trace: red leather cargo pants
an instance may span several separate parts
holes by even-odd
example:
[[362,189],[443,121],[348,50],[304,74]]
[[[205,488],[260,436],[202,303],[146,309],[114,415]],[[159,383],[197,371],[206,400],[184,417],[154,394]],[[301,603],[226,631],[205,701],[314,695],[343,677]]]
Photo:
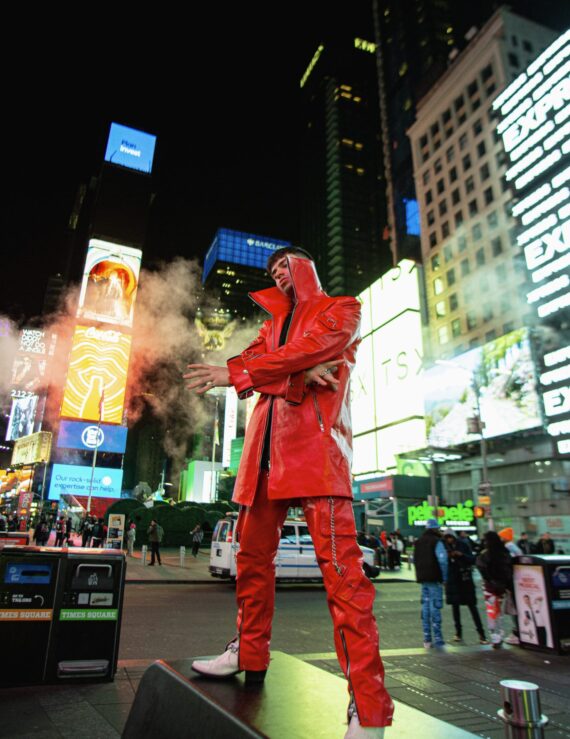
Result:
[[275,595],[275,560],[280,538],[280,532],[290,505],[302,505],[326,588],[328,605],[333,621],[335,646],[340,665],[349,683],[349,690],[355,702],[361,726],[378,727],[392,725],[393,704],[384,686],[384,670],[380,656],[378,631],[373,613],[374,587],[362,572],[362,554],[357,544],[352,504],[349,498],[314,497],[299,499],[270,501],[267,497],[267,475],[262,471],[253,505],[241,509],[237,527],[240,544],[237,560],[236,594],[238,606],[238,632],[240,636],[239,662],[241,669],[264,670],[269,666],[271,632]]

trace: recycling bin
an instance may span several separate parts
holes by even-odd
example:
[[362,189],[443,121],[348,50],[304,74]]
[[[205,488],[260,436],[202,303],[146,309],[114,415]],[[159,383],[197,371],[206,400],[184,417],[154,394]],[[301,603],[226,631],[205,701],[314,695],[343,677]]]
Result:
[[48,654],[46,679],[51,682],[73,679],[90,679],[113,680],[117,667],[126,566],[125,554],[121,551],[100,549],[78,549],[66,551],[61,583]]
[[570,555],[523,555],[515,558],[513,570],[514,578],[514,591],[520,640],[521,646],[542,651],[553,651],[561,654],[570,653]]
[[0,551],[0,614],[2,641],[2,655],[0,675],[0,686],[42,683],[46,678],[49,641],[56,611],[57,592],[62,562],[60,549],[42,550],[38,547],[7,546]]
[[7,545],[0,550],[0,619],[2,623],[3,651],[0,685],[5,686],[58,682],[71,679],[113,680],[117,667],[126,565],[124,553],[116,550],[88,549],[69,549]]

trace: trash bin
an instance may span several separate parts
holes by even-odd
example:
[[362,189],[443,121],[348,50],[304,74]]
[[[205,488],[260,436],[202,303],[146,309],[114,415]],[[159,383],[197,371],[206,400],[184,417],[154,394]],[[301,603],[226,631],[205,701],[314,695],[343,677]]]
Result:
[[0,533],[0,545],[28,545],[30,540],[30,536],[29,532],[11,531],[4,531]]
[[47,664],[47,680],[51,682],[76,678],[113,680],[117,667],[126,566],[124,552],[117,550],[89,549],[66,551],[60,596],[54,619]]
[[514,558],[514,591],[520,642],[523,647],[545,651],[554,651],[562,654],[570,652],[570,556],[562,555],[525,555]]
[[62,561],[61,550],[42,550],[38,547],[6,546],[0,551],[0,614],[2,641],[2,654],[0,676],[0,685],[5,686],[42,683],[46,678],[48,649],[56,605],[58,585]]
[[22,546],[5,546],[0,552],[0,619],[2,623],[3,651],[0,674],[0,686],[58,682],[72,678],[113,680],[117,667],[125,576],[125,556],[122,551],[94,549],[68,549]]

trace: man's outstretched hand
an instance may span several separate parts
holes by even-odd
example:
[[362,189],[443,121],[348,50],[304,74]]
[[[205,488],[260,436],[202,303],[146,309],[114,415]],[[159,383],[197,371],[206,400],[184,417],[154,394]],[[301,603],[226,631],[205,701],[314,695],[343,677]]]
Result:
[[189,364],[187,366],[190,371],[183,375],[183,379],[191,381],[187,386],[188,389],[193,390],[199,395],[203,394],[214,387],[226,387],[231,385],[229,372],[226,366],[221,366],[206,364]]
[[304,376],[304,381],[306,385],[313,384],[317,384],[330,389],[336,392],[340,381],[333,374],[338,370],[338,366],[344,363],[345,359],[339,359],[322,363],[305,371]]

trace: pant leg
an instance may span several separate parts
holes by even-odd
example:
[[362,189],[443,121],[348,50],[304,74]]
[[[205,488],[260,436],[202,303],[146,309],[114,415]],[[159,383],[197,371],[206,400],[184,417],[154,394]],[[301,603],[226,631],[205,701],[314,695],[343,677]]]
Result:
[[270,655],[269,651],[275,595],[275,560],[280,538],[280,532],[289,507],[289,500],[270,501],[267,497],[267,476],[262,470],[252,506],[241,508],[237,526],[237,533],[240,546],[237,556],[236,596],[238,608],[237,629],[240,636],[239,661],[241,669],[257,671],[266,669],[269,664]]
[[356,541],[356,532],[351,500],[347,498],[333,498],[318,497],[301,499],[304,513],[315,548],[315,552],[323,577],[329,609],[333,620],[335,646],[340,665],[349,683],[349,688],[354,700],[361,725],[367,727],[379,727],[392,725],[393,704],[384,686],[384,670],[379,651],[379,639],[377,626],[373,613],[374,587],[363,572],[361,551]]
[[160,545],[160,542],[156,542],[156,554],[159,565],[161,565]]
[[431,594],[431,613],[435,645],[438,646],[444,644],[444,640],[442,632],[442,618],[443,596],[443,589],[441,583],[432,583]]
[[458,637],[462,637],[462,628],[460,610],[460,605],[453,602],[452,606],[452,610],[456,634]]
[[430,583],[421,583],[421,615],[424,643],[432,643],[432,629],[431,606]]
[[487,617],[488,628],[493,644],[500,644],[503,638],[501,613],[502,615],[502,597],[491,592],[484,587],[483,591]]
[[473,619],[474,624],[479,635],[483,639],[485,638],[485,634],[483,626],[478,609],[476,603],[469,603],[468,606]]
[[154,565],[155,563],[156,549],[156,542],[150,542],[151,554],[151,558],[150,565]]

